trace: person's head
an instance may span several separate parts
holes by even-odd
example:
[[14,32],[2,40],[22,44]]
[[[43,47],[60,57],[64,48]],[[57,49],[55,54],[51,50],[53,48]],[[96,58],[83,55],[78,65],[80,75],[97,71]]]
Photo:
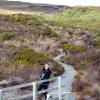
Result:
[[49,64],[45,64],[45,68],[44,66],[45,70],[46,70],[50,69],[50,65]]

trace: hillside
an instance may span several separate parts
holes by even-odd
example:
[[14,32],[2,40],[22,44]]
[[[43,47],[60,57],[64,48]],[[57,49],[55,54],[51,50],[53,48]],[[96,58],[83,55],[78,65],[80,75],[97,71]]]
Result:
[[74,7],[76,8],[71,8],[67,9],[60,13],[52,14],[47,17],[47,19],[51,25],[61,26],[62,27],[69,30],[69,29],[73,29],[71,30],[76,29],[85,30],[90,32],[92,33],[91,35],[93,36],[95,43],[94,45],[99,45],[100,39],[100,27],[99,29],[100,25],[100,7]]
[[[0,81],[5,80],[10,81],[9,85],[22,83],[29,82],[34,81],[32,80],[37,80],[39,77],[40,72],[45,63],[50,63],[52,66],[52,71],[57,75],[61,75],[64,71],[64,69],[58,63],[53,60],[52,59],[57,49],[57,45],[56,38],[58,37],[57,33],[53,30],[47,25],[46,25],[40,16],[28,15],[19,14],[7,15],[1,14],[0,17]],[[16,76],[22,79],[19,81],[17,81],[17,80]],[[0,87],[2,87],[2,81],[0,84]],[[28,72],[29,70],[29,74],[25,74]],[[34,75],[32,78],[31,75]],[[15,80],[12,79],[14,78]]]
[[[0,8],[5,11],[7,12],[11,11],[11,14],[6,14],[2,10],[2,14],[0,14],[0,80],[10,80],[13,76],[15,79],[15,83],[13,84],[18,84],[16,82],[16,77],[20,77],[22,79],[20,83],[32,81],[38,77],[33,78],[33,76],[31,79],[31,75],[34,73],[39,75],[39,73],[44,63],[48,62],[52,64],[53,66],[53,72],[57,75],[61,75],[64,71],[64,69],[56,62],[51,59],[58,54],[59,54],[58,49],[58,48],[62,48],[65,53],[65,57],[61,59],[63,60],[62,61],[68,64],[73,65],[78,72],[79,73],[75,76],[75,80],[73,83],[73,91],[77,92],[79,94],[75,97],[79,98],[76,100],[88,100],[84,98],[90,97],[94,100],[99,100],[100,96],[100,88],[99,90],[100,84],[100,30],[100,7],[78,7],[70,8],[70,7],[42,4],[33,4],[21,2],[9,2],[5,1],[1,2],[0,3]],[[34,11],[47,13],[47,15],[43,14],[41,16],[35,15],[29,12],[34,12]],[[22,11],[25,10],[26,14],[25,13],[21,14],[17,14],[20,12],[18,11]],[[13,13],[17,11],[19,12],[16,14]],[[30,74],[25,75],[28,71]],[[10,86],[12,82],[13,83],[13,81],[11,81]]]
[[99,7],[95,8],[97,7],[74,7],[76,8],[71,8],[67,9],[60,13],[59,12],[55,14],[50,15],[50,17],[48,19],[52,21],[54,20],[56,24],[66,27],[72,28],[76,28],[85,29],[91,31],[97,31],[97,32],[99,31],[100,19],[100,15],[99,11],[100,13],[100,9]]
[[[64,62],[68,63],[75,66],[75,67],[78,71],[78,73],[73,84],[73,91],[77,92],[78,93],[77,98],[77,100],[87,100],[88,96],[90,99],[91,100],[99,100],[100,98],[100,76],[99,78],[100,74],[100,7],[73,7],[75,8],[70,8],[63,11],[64,12],[49,15],[47,18],[48,23],[53,26],[60,27],[64,30],[68,31],[70,34],[71,41],[74,41],[73,43],[75,44],[75,40],[77,41],[76,44],[80,44],[82,46],[83,43],[82,42],[83,40],[85,41],[85,46],[88,47],[88,46],[86,43],[87,42],[92,46],[88,48],[87,48],[86,52],[83,48],[79,48],[81,47],[69,43],[70,39],[66,38],[67,40],[68,41],[61,45],[66,54],[65,59],[64,57]],[[85,37],[85,34],[87,31],[88,35],[86,39]],[[82,36],[83,38],[82,40]],[[81,34],[81,37],[80,36]]]
[[36,4],[32,3],[34,4],[30,3],[23,2],[13,1],[0,1],[0,8],[7,10],[10,10],[17,11],[15,10],[20,11],[33,11],[31,12],[35,11],[38,12],[51,13],[62,11],[64,11],[62,10],[69,7],[67,6],[66,6],[58,5],[60,6],[56,5],[42,4]]

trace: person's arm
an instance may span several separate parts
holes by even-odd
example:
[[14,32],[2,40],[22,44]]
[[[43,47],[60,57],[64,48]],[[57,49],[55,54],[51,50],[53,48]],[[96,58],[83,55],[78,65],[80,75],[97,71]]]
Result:
[[44,68],[43,68],[40,74],[40,78],[41,80],[44,76],[43,74],[44,72]]
[[40,79],[43,80],[45,76],[45,73],[41,73],[41,75]]

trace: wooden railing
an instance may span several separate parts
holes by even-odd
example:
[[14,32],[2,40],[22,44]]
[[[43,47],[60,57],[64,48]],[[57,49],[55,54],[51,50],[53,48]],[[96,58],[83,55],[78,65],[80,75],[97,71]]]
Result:
[[[8,92],[13,90],[17,90],[22,88],[26,88],[27,87],[32,86],[32,92],[28,94],[22,95],[16,95],[15,97],[11,97],[8,99],[6,99],[7,100],[19,100],[31,97],[34,99],[32,100],[37,100],[37,95],[47,92],[54,89],[57,89],[58,92],[56,93],[49,93],[49,97],[51,95],[58,95],[59,100],[62,100],[62,94],[65,94],[65,92],[61,92],[62,87],[61,84],[61,77],[55,77],[53,78],[48,79],[50,80],[45,80],[37,81],[30,83],[23,84],[15,86],[4,88],[3,87],[0,91],[0,100],[5,100],[4,95],[5,92]],[[46,89],[48,90],[37,91],[37,85],[38,85],[44,82],[51,81],[55,81],[56,80],[57,81],[58,79],[58,83],[56,86]]]

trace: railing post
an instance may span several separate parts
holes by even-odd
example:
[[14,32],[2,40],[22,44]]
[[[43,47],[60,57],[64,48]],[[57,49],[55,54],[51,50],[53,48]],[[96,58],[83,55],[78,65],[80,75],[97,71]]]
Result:
[[0,91],[0,100],[3,100],[3,94],[1,88]]
[[58,77],[58,90],[59,100],[62,100],[61,87],[61,77]]
[[37,83],[33,82],[33,100],[36,100],[36,84]]

